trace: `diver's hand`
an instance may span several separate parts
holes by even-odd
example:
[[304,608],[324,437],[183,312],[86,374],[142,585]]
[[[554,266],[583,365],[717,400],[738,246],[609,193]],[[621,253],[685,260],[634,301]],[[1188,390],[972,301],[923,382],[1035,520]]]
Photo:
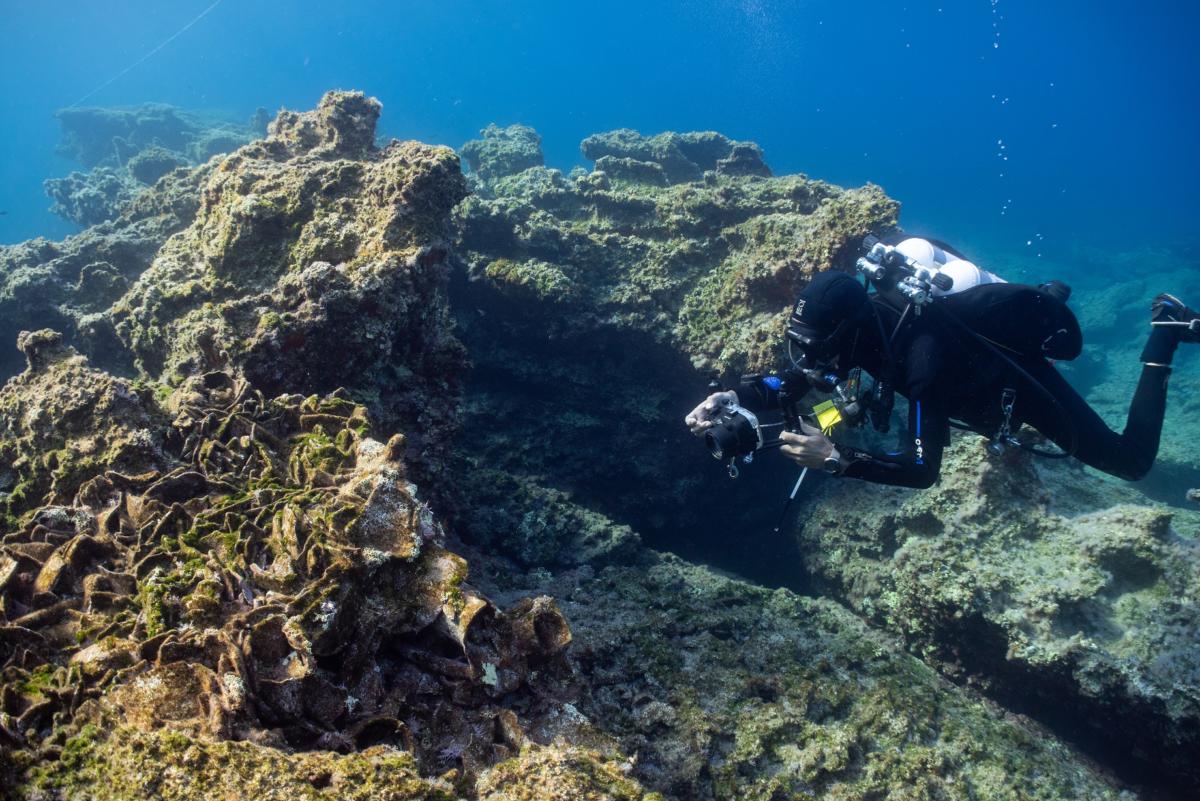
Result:
[[785,444],[780,447],[780,452],[802,467],[816,469],[824,469],[825,461],[837,452],[834,443],[817,428],[801,420],[801,432],[782,431],[780,438]]
[[733,391],[723,391],[714,393],[694,409],[685,419],[685,423],[692,433],[699,436],[714,425],[714,421],[719,415],[722,410],[738,404],[738,395]]

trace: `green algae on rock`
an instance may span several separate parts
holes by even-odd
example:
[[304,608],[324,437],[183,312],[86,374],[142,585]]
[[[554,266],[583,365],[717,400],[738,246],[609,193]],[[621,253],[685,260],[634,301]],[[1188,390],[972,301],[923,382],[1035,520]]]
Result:
[[188,113],[165,104],[145,104],[135,108],[66,108],[56,113],[62,130],[62,140],[57,149],[58,154],[70,158],[88,168],[88,172],[73,172],[65,178],[51,178],[44,182],[46,194],[55,201],[53,212],[84,227],[119,218],[128,204],[163,176],[177,168],[200,165],[215,155],[233,150],[252,140],[256,134],[249,128]]
[[124,208],[145,189],[133,176],[126,172],[106,167],[98,167],[87,173],[73,172],[64,178],[50,179],[44,182],[45,193],[53,200],[52,212],[83,227],[88,227],[117,217]]
[[[0,540],[0,608],[5,646],[2,735],[32,769],[67,752],[71,731],[81,723],[130,726],[142,732],[165,730],[205,741],[251,740],[263,746],[355,751],[380,742],[415,752],[424,769],[457,770],[466,782],[483,767],[516,754],[523,724],[508,706],[519,699],[524,721],[557,708],[551,697],[571,633],[550,598],[525,599],[504,613],[471,589],[464,560],[444,548],[444,534],[404,473],[400,434],[383,443],[368,438],[365,410],[343,395],[266,398],[245,382],[220,372],[187,380],[169,399],[174,420],[148,438],[162,447],[133,465],[88,464],[72,500],[32,510]],[[61,353],[54,379],[66,386],[82,385],[92,371],[81,357]],[[24,387],[16,378],[0,392],[0,404]],[[47,497],[60,502],[64,489],[52,485]],[[109,421],[81,418],[99,429]],[[40,419],[25,413],[17,423]]]
[[289,753],[255,743],[231,741],[208,741],[169,731],[148,732],[126,727],[105,734],[91,724],[65,743],[61,759],[34,771],[32,780],[18,789],[16,798],[26,801],[46,801],[62,797],[95,801],[124,801],[149,797],[166,801],[198,801],[217,798],[258,799],[262,801],[314,801],[334,797],[348,801],[454,801],[459,797],[447,782],[421,778],[412,755],[383,746],[374,746],[347,755],[327,751]]
[[512,125],[502,128],[492,124],[480,132],[482,139],[470,141],[462,149],[462,154],[467,161],[473,176],[478,179],[482,190],[498,179],[521,172],[528,168],[543,166],[544,162],[541,146],[541,137],[530,126]]
[[476,787],[480,801],[665,801],[660,794],[646,791],[631,775],[634,762],[616,760],[585,749],[572,747],[531,747],[523,748],[521,755],[488,769]]
[[475,295],[495,293],[515,301],[510,314],[519,315],[535,300],[541,327],[551,321],[557,337],[577,336],[606,327],[643,331],[684,351],[698,367],[734,372],[774,365],[781,323],[803,281],[820,270],[851,267],[863,235],[895,228],[899,206],[875,186],[847,190],[799,175],[772,177],[756,144],[732,141],[716,133],[662,134],[648,139],[626,129],[587,138],[581,147],[585,156],[596,161],[595,170],[570,178],[542,166],[531,151],[538,141],[529,129],[491,127],[463,149],[468,154],[491,154],[480,193],[458,208],[460,254],[468,264]]
[[[948,451],[940,485],[922,493],[851,483],[834,485],[811,499],[800,536],[805,563],[820,587],[870,619],[904,636],[916,651],[954,677],[982,685],[996,695],[1084,732],[1087,740],[1120,751],[1122,758],[1186,785],[1200,782],[1192,756],[1200,745],[1200,656],[1194,642],[1200,623],[1200,585],[1196,542],[1173,531],[1171,510],[1143,505],[1139,495],[1088,475],[1076,465],[1036,464],[1024,453],[996,462],[974,441],[961,440]],[[1111,506],[1114,496],[1127,498],[1126,504]]]
[[[440,446],[454,422],[455,399],[466,360],[452,330],[445,299],[446,224],[451,209],[467,192],[457,157],[450,149],[397,141],[380,150],[373,142],[381,104],[356,92],[331,92],[314,112],[281,112],[264,139],[193,170],[174,170],[136,198],[117,220],[94,227],[57,245],[39,240],[0,250],[0,338],[14,339],[20,330],[52,325],[100,367],[170,385],[211,369],[237,368],[265,392],[327,393],[342,385],[367,402],[383,425],[400,422],[411,434],[412,458],[436,473]],[[17,373],[18,363],[0,353],[0,377]]]
[[634,565],[567,570],[551,578],[535,572],[524,578],[503,571],[492,577],[515,593],[548,592],[558,597],[576,638],[570,658],[589,690],[576,701],[581,721],[615,737],[624,753],[638,755],[630,775],[669,798],[769,800],[782,798],[863,801],[870,799],[995,799],[999,800],[1131,799],[1050,734],[945,681],[934,671],[835,603],[755,586],[670,557],[644,551]]
[[[66,341],[91,358],[97,365],[129,374],[133,361],[117,338],[106,310],[126,292],[132,282],[145,270],[168,237],[190,223],[199,205],[199,187],[209,168],[202,167],[192,171],[172,173],[124,207],[120,218],[97,225],[56,244],[40,238],[12,246],[0,246],[0,342],[11,343],[20,330],[51,326],[62,333]],[[21,362],[6,346],[0,349],[0,380],[20,372]]]
[[166,461],[154,432],[163,422],[162,414],[142,397],[143,390],[129,382],[88,366],[87,359],[63,344],[61,334],[47,329],[20,333],[17,346],[25,354],[28,369],[5,385],[0,395],[0,501],[0,528],[16,528],[19,519],[41,506],[69,504],[83,482],[97,472],[161,467]]
[[465,360],[447,319],[444,295],[446,249],[442,239],[450,210],[467,192],[454,151],[412,142],[393,142],[381,150],[373,145],[380,103],[355,92],[332,92],[310,113],[281,112],[266,137],[217,162],[200,187],[201,206],[191,225],[171,238],[110,312],[117,332],[145,374],[168,383],[207,370],[235,366],[265,392],[328,392],[340,385],[375,401],[373,410],[386,425],[401,416],[414,436],[414,450],[432,462],[436,435],[452,423],[454,391]]

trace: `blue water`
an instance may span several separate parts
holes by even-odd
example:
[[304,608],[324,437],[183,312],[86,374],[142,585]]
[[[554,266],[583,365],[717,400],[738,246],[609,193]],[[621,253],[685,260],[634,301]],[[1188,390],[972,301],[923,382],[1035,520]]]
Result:
[[[761,143],[775,172],[801,172],[842,184],[878,183],[903,202],[906,227],[975,246],[1066,253],[1089,243],[1129,250],[1156,243],[1193,243],[1200,206],[1200,115],[1197,110],[1200,51],[1193,45],[1200,3],[1099,0],[931,0],[919,2],[783,2],[779,0],[707,0],[591,3],[436,0],[328,2],[305,0],[223,0],[189,29],[139,65],[86,98],[87,106],[163,101],[187,108],[219,110],[243,121],[259,106],[310,108],[327,88],[359,88],[385,102],[384,133],[459,146],[489,122],[533,124],[543,135],[548,164],[567,168],[581,161],[577,143],[588,134],[617,127],[654,131],[712,129]],[[212,0],[6,3],[5,46],[0,52],[4,115],[0,195],[0,242],[70,233],[73,227],[49,214],[40,182],[74,167],[52,153],[58,135],[53,110],[72,104],[121,73],[212,5]]]

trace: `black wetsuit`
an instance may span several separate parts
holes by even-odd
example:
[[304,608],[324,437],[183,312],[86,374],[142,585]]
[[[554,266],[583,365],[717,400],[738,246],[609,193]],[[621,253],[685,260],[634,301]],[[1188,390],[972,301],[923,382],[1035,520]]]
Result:
[[[1169,367],[1144,366],[1123,433],[1114,433],[1046,359],[1013,358],[1029,377],[1023,376],[998,355],[937,320],[937,314],[928,312],[906,323],[895,342],[892,378],[896,391],[909,400],[908,426],[898,451],[882,455],[848,448],[842,452],[845,476],[883,484],[922,488],[933,486],[939,476],[944,448],[948,445],[952,419],[985,433],[995,433],[1003,423],[1002,398],[1006,389],[1014,390],[1012,431],[1022,423],[1030,425],[1063,449],[1074,448],[1074,456],[1088,465],[1127,480],[1138,480],[1147,473],[1156,458],[1165,409]],[[844,367],[858,366],[878,378],[886,368],[882,336],[864,325]],[[885,326],[896,321],[896,313],[876,297]]]

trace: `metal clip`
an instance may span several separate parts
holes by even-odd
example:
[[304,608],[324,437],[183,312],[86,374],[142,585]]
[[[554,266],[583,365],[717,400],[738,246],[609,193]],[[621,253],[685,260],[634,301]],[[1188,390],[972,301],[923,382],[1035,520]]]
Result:
[[727,473],[731,479],[737,479],[740,473],[738,468],[734,461],[731,460],[727,465]]
[[994,455],[1001,455],[1006,447],[1019,444],[1012,434],[1012,418],[1016,396],[1016,390],[1009,388],[1005,388],[1002,393],[1001,400],[1001,408],[1003,415],[1003,419],[996,434],[988,445],[988,450]]

